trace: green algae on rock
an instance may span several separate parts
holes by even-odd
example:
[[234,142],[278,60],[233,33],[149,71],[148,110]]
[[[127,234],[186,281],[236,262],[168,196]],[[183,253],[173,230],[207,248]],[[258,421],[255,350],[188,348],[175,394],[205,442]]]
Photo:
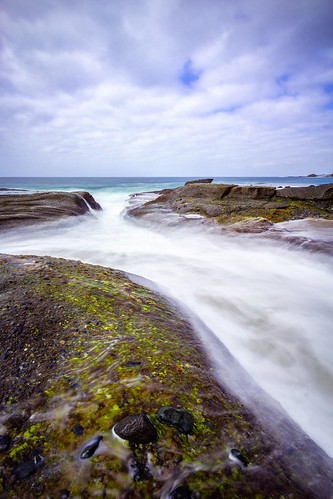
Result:
[[126,212],[130,216],[144,219],[155,213],[167,211],[181,215],[198,214],[205,218],[241,232],[259,232],[267,230],[272,223],[312,217],[317,218],[333,219],[333,184],[327,184],[318,186],[300,187],[287,187],[280,189],[267,186],[241,186],[230,184],[189,183],[175,189],[162,191],[157,198],[142,205],[131,208]]
[[[7,444],[0,453],[0,497],[59,497],[65,493],[71,497],[111,497],[138,498],[167,497],[178,489],[193,491],[194,497],[210,498],[229,497],[314,497],[329,498],[332,492],[332,470],[319,452],[313,456],[309,452],[300,457],[297,448],[287,450],[226,387],[217,383],[214,372],[190,323],[182,312],[145,287],[135,284],[122,272],[74,261],[44,257],[2,256],[0,260],[0,304],[2,359],[0,375],[1,405],[0,434],[5,435]],[[118,438],[113,429],[118,423],[141,413],[149,419],[154,437],[145,443],[123,441]],[[160,408],[171,408],[191,414],[191,431],[183,433],[159,421]],[[297,465],[288,467],[283,457],[286,452],[294,452]],[[241,466],[234,459],[235,450],[247,466]],[[303,472],[305,465],[313,471],[313,476]]]

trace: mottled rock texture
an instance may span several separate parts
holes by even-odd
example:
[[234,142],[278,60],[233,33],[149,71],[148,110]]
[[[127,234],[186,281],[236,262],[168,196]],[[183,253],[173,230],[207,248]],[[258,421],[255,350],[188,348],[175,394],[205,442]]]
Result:
[[[131,498],[175,497],[187,490],[193,497],[208,498],[254,497],[258,499],[289,497],[330,499],[333,491],[332,461],[283,414],[278,413],[272,429],[258,419],[227,387],[216,382],[215,374],[187,317],[178,309],[145,287],[133,283],[122,272],[74,261],[46,257],[0,256],[0,337],[1,341],[0,404],[0,498],[112,497]],[[114,426],[131,438],[133,422],[143,431],[145,437],[124,442],[113,435]],[[229,458],[235,448],[247,466]],[[289,438],[273,430],[277,424],[287,432]],[[85,430],[72,432],[75,426]]]
[[0,194],[0,230],[22,227],[33,224],[55,220],[65,217],[83,215],[87,213],[91,210],[101,210],[100,206],[95,200],[91,194],[87,192],[45,192],[31,193],[24,191],[13,193],[9,190],[5,190],[5,194]]
[[[164,192],[155,200],[147,202],[142,206],[131,209],[128,214],[135,217],[144,217],[156,211],[167,210],[183,215],[191,213],[196,213],[220,223],[229,225],[256,218],[254,225],[254,232],[267,229],[267,224],[263,224],[261,229],[257,220],[264,219],[272,223],[311,217],[319,217],[329,219],[333,219],[333,183],[319,186],[299,187],[287,187],[280,189],[267,186],[242,186],[227,184],[190,183],[184,186]],[[245,231],[250,231],[251,222],[248,222]],[[235,229],[241,231],[239,224]]]

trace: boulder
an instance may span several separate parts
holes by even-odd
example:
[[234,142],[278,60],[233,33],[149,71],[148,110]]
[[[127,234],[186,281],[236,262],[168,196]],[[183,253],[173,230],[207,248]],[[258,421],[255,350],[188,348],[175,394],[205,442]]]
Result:
[[33,224],[47,222],[65,217],[83,215],[93,210],[101,210],[101,207],[89,192],[42,192],[34,193],[23,191],[19,194],[11,191],[6,191],[6,193],[0,195],[0,230],[26,226]]

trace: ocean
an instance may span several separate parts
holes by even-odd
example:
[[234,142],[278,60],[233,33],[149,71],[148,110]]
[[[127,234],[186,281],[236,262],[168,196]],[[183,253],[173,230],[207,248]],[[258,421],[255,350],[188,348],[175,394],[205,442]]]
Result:
[[[277,401],[287,412],[327,453],[333,457],[333,333],[333,260],[331,256],[288,245],[284,242],[240,235],[223,235],[205,231],[198,227],[168,227],[138,224],[123,217],[131,193],[177,187],[190,178],[0,178],[0,188],[43,190],[88,190],[101,205],[104,210],[93,215],[0,233],[0,253],[47,255],[77,259],[85,262],[113,267],[151,280],[162,293],[183,303],[188,311],[196,315],[230,351],[261,387]],[[226,183],[281,186],[314,185],[333,182],[331,178],[282,177],[222,178],[215,178],[215,182]],[[333,223],[312,223],[304,221],[289,224],[288,229],[293,233],[333,242]],[[209,351],[209,336],[201,338]]]

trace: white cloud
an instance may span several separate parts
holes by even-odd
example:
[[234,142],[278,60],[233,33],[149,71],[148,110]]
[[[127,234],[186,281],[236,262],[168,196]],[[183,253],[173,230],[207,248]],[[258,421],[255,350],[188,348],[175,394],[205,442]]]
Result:
[[[0,20],[3,32],[0,81],[3,91],[0,97],[2,134],[0,153],[3,159],[3,175],[118,175],[167,175],[300,174],[317,169],[328,172],[332,170],[332,96],[323,86],[333,82],[332,61],[332,15],[329,0],[301,0],[296,4],[285,0],[220,2],[198,0],[186,1],[94,1],[36,0],[31,5],[21,0],[3,0]],[[187,86],[180,80],[183,69],[188,63],[200,77]]]

